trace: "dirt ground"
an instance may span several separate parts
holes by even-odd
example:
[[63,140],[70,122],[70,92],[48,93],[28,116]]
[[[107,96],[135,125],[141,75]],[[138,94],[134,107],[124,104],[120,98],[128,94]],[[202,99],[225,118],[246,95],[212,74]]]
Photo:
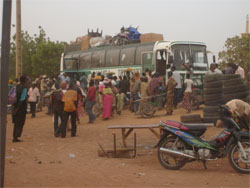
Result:
[[[121,116],[116,115],[110,120],[104,121],[99,117],[94,124],[88,124],[87,115],[82,116],[80,125],[77,128],[77,137],[70,138],[70,131],[65,139],[53,137],[53,131],[52,116],[45,115],[45,111],[37,113],[37,118],[31,119],[28,113],[22,137],[23,142],[17,143],[12,143],[12,135],[13,127],[10,116],[8,116],[6,156],[5,175],[5,186],[8,187],[250,187],[250,182],[249,175],[238,174],[230,165],[227,159],[209,162],[207,163],[208,170],[204,169],[202,163],[196,162],[186,164],[181,170],[173,171],[164,169],[160,164],[157,158],[157,150],[152,148],[159,140],[148,130],[136,130],[137,138],[137,156],[134,158],[114,158],[98,157],[97,152],[99,143],[105,148],[113,148],[113,138],[112,133],[116,133],[118,146],[121,145],[121,130],[109,130],[108,125],[130,125],[157,124],[161,120],[179,120],[180,115],[186,112],[181,109],[176,109],[173,116],[164,116],[165,111],[158,111],[152,119],[145,119],[138,117],[126,110],[123,111]],[[212,127],[207,130],[205,137],[210,138],[222,130],[220,128]],[[133,133],[128,139],[128,145],[133,147]],[[201,110],[192,112],[201,114]]]

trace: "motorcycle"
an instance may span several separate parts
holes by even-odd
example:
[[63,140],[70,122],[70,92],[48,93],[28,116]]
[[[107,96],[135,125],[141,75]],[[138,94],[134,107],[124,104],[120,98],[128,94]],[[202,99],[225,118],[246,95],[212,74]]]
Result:
[[117,46],[125,45],[133,43],[139,43],[140,41],[140,35],[142,35],[138,32],[138,28],[136,28],[129,26],[131,27],[126,28],[122,27],[120,30],[120,33],[118,34],[112,38],[110,43],[113,45],[119,45]]
[[217,137],[211,140],[207,141],[200,137],[205,133],[206,129],[206,125],[194,125],[186,124],[179,122],[167,120],[165,123],[161,121],[161,125],[163,132],[162,136],[157,145],[158,149],[158,158],[161,165],[167,169],[173,170],[177,170],[182,168],[187,162],[199,161],[203,162],[204,168],[207,169],[206,165],[206,161],[213,160],[226,157],[228,154],[228,159],[232,167],[237,171],[241,173],[249,174],[250,170],[250,133],[248,132],[242,131],[240,127],[236,122],[233,117],[233,113],[227,106],[223,105],[219,107],[220,111],[221,119],[225,128]]

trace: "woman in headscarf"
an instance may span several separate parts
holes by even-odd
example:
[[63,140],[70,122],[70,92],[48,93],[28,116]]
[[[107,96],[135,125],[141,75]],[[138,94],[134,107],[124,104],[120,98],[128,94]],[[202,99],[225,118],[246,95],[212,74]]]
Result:
[[[158,86],[159,88],[159,83],[162,82],[162,78],[160,76],[158,72],[155,72],[152,79],[151,80],[148,85],[148,92],[149,96],[154,96],[152,100],[155,103],[157,103],[157,97],[156,97],[159,93]],[[157,105],[158,107],[158,104]]]
[[102,88],[103,102],[103,119],[106,120],[110,118],[112,111],[113,94],[112,89],[110,87],[109,82],[105,81],[104,82],[105,88]]

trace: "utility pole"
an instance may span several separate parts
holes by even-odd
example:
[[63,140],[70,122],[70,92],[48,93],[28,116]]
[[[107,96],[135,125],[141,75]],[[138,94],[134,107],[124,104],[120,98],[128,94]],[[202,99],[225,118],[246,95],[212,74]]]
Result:
[[22,46],[21,42],[22,38],[21,33],[21,0],[16,0],[16,78],[20,78],[20,77],[22,74]]
[[0,86],[1,84],[0,91],[0,188],[4,187],[4,178],[5,158],[5,153],[6,135],[7,113],[7,109],[8,89],[9,67],[9,61],[10,45],[10,41],[11,19],[11,12],[12,0],[3,0],[2,27],[1,51],[0,72],[1,70],[0,79]]

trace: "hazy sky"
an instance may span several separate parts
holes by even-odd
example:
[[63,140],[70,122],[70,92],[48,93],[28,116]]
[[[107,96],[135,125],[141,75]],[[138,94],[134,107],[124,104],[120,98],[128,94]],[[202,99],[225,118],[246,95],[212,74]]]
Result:
[[[223,45],[228,37],[232,37],[240,34],[245,31],[245,27],[246,15],[250,13],[250,0],[128,0],[124,1],[118,0],[22,0],[22,29],[27,31],[31,34],[38,33],[38,25],[42,26],[45,30],[48,36],[53,40],[65,41],[68,42],[75,39],[78,36],[86,35],[88,28],[96,30],[98,28],[102,30],[104,35],[113,35],[117,34],[122,26],[139,26],[140,33],[150,33],[148,32],[161,33],[164,35],[164,40],[188,40],[205,42],[209,50],[216,54],[223,49]],[[15,7],[16,1],[13,0],[12,19],[12,24],[15,24],[16,20]],[[1,4],[0,10],[2,11],[3,0],[0,0]],[[2,13],[0,14],[0,20],[2,20]],[[12,34],[16,31],[12,28]]]

